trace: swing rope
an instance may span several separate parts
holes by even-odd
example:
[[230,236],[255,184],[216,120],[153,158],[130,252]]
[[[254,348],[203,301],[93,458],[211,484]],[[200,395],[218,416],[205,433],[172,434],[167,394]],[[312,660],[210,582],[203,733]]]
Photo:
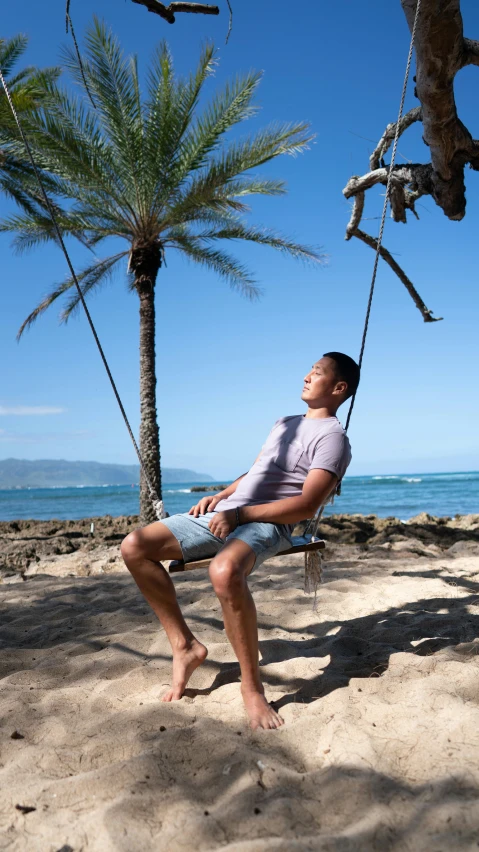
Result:
[[100,355],[127,429],[137,455],[144,478],[147,485],[154,510],[160,521],[164,516],[163,501],[159,497],[152,483],[130,424],[94,324],[62,236],[52,204],[45,189],[40,173],[33,156],[32,151],[19,119],[3,74],[0,67],[0,79],[24,145],[26,149],[38,183],[42,197],[50,215],[58,243],[62,250],[88,321]]
[[[422,0],[417,0],[417,4],[412,32],[404,79],[396,128],[389,170],[377,244],[370,289],[363,332],[358,365],[361,370],[369,324],[372,302],[375,286],[386,217],[389,200],[398,143],[400,132],[400,122],[403,112],[409,77],[419,12]],[[346,421],[345,430],[348,430],[355,402],[357,390],[352,398]]]
[[[369,325],[372,303],[375,287],[382,242],[391,187],[393,180],[393,174],[400,131],[400,122],[403,112],[412,59],[415,37],[421,4],[421,0],[417,0],[417,4],[408,55],[393,145],[382,212],[369,294],[358,363],[361,370]],[[319,525],[326,505],[333,502],[335,496],[341,493],[341,483],[338,483],[337,487],[320,508],[316,516],[308,524],[305,530],[305,535],[312,525],[312,541],[316,538]],[[356,398],[357,390],[352,397],[345,425],[345,431],[348,431]],[[313,553],[307,556],[313,559],[320,558],[320,554]]]

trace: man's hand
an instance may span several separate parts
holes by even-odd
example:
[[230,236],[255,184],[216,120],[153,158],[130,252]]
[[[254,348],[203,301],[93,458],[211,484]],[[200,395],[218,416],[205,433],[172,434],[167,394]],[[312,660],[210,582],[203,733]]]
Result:
[[223,499],[221,493],[204,497],[194,506],[190,509],[188,514],[193,515],[196,519],[199,515],[203,515],[208,512],[212,512],[218,503]]
[[208,525],[211,532],[219,538],[224,539],[237,527],[236,510],[234,509],[216,513],[209,523]]

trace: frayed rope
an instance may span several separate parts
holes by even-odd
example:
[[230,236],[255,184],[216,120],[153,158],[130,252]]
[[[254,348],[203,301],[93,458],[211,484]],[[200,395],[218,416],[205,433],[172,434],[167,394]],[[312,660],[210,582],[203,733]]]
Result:
[[[320,550],[305,552],[305,571],[304,590],[306,594],[310,594],[314,593],[313,611],[317,611],[317,591],[322,579],[322,556]],[[313,541],[317,540],[313,536]]]

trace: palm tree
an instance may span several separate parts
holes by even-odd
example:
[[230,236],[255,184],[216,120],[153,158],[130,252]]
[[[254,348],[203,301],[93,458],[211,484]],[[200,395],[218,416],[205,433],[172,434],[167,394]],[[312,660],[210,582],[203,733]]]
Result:
[[[9,89],[13,104],[19,116],[25,120],[38,108],[45,95],[45,90],[60,74],[60,68],[37,69],[33,66],[28,66],[11,76],[14,67],[27,48],[28,40],[27,35],[19,34],[9,39],[0,39],[0,69]],[[31,173],[29,165],[22,157],[16,156],[11,143],[18,139],[16,125],[3,86],[0,84],[0,189],[20,202],[26,200],[15,178],[18,171],[23,172],[25,177]],[[32,183],[31,192],[35,192]]]
[[[226,132],[257,112],[252,102],[261,77],[254,72],[227,83],[200,112],[198,106],[200,95],[216,64],[214,48],[210,45],[202,51],[196,71],[184,79],[175,75],[171,56],[164,42],[157,49],[147,76],[145,97],[141,95],[136,57],[126,57],[114,36],[96,19],[87,32],[83,71],[74,52],[65,51],[64,60],[80,90],[80,98],[50,83],[48,103],[36,120],[30,135],[35,153],[47,177],[49,192],[53,194],[63,234],[80,238],[92,251],[107,238],[121,238],[125,245],[102,259],[96,257],[77,276],[86,297],[110,277],[117,266],[127,261],[129,289],[139,296],[140,318],[140,448],[150,478],[161,498],[159,439],[156,404],[155,341],[155,289],[158,273],[170,249],[178,250],[189,259],[216,272],[241,293],[254,299],[259,292],[247,268],[220,246],[225,240],[244,240],[272,247],[300,259],[320,261],[318,253],[274,232],[245,222],[246,198],[251,195],[283,195],[285,182],[252,174],[251,170],[283,154],[295,154],[305,148],[312,137],[306,123],[269,125],[247,138],[224,142]],[[15,232],[14,245],[20,251],[54,239],[51,223],[38,199],[0,224],[0,230]],[[60,317],[65,322],[80,304],[77,291],[70,292],[74,282],[68,277],[33,310],[21,327],[19,336],[53,303],[64,294],[69,294]],[[140,508],[143,523],[156,519],[143,479],[140,492]],[[88,101],[85,80],[97,108]]]

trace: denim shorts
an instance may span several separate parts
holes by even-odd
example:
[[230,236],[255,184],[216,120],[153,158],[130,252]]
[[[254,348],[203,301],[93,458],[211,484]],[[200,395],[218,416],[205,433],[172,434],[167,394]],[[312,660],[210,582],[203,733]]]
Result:
[[227,542],[236,539],[242,540],[251,547],[256,555],[256,559],[252,570],[269,558],[274,557],[278,552],[290,548],[292,543],[288,530],[285,526],[271,523],[256,522],[240,525],[224,539],[217,537],[210,531],[208,524],[216,513],[210,512],[196,518],[188,513],[176,514],[161,521],[172,533],[179,542],[185,562],[197,561],[215,556]]

